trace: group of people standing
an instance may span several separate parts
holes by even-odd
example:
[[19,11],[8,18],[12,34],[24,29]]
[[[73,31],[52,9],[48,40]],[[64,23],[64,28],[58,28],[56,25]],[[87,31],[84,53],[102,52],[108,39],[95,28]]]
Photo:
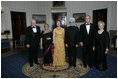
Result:
[[[44,58],[44,65],[47,66],[64,66],[66,63],[66,52],[68,53],[68,59],[69,67],[76,67],[76,65],[77,51],[78,47],[82,47],[82,56],[83,66],[85,67],[89,66],[90,67],[96,66],[95,67],[100,70],[105,70],[107,69],[106,56],[107,51],[108,53],[109,41],[109,36],[108,32],[104,30],[105,23],[103,21],[99,21],[98,23],[98,30],[97,28],[94,24],[90,23],[91,19],[91,18],[88,14],[85,18],[85,23],[80,26],[80,28],[78,28],[75,24],[75,18],[71,17],[70,19],[69,17],[69,26],[64,28],[61,27],[61,22],[59,19],[56,23],[56,28],[53,29],[53,31],[49,30],[49,25],[47,24],[44,25],[44,31],[42,32],[40,32],[40,27],[36,26],[36,20],[33,19],[32,21],[32,25],[28,27],[27,26],[26,35],[26,47],[29,48],[29,61],[31,68],[33,65],[33,60],[34,62],[34,63],[39,64],[37,55],[38,53],[38,47],[41,46],[39,47],[43,50]],[[67,48],[67,51],[64,49]]]

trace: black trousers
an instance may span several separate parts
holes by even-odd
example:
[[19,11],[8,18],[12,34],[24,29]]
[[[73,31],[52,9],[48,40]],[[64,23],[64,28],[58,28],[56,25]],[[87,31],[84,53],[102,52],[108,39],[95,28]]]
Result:
[[68,52],[69,62],[69,66],[74,66],[75,68],[76,64],[76,47],[68,47]]
[[93,66],[94,62],[93,63],[94,58],[93,55],[94,57],[93,47],[89,45],[85,45],[87,46],[83,46],[82,50],[83,52],[83,57],[82,55],[83,59],[83,63],[85,67],[88,65],[91,67]]
[[36,46],[31,46],[29,49],[29,61],[30,65],[33,65],[33,60],[36,64],[38,61],[38,47]]

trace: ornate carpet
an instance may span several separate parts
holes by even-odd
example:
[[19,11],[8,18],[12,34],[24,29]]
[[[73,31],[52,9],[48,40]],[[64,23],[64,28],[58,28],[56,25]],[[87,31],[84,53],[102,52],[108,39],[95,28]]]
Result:
[[31,78],[76,78],[80,77],[89,71],[91,69],[89,67],[85,68],[83,67],[82,63],[78,58],[77,60],[77,64],[76,62],[77,66],[75,67],[68,67],[68,63],[64,66],[59,67],[49,66],[44,66],[42,65],[43,61],[43,59],[39,59],[40,65],[33,64],[35,65],[32,67],[31,68],[27,62],[24,66],[23,64],[22,71],[26,76],[27,76]]

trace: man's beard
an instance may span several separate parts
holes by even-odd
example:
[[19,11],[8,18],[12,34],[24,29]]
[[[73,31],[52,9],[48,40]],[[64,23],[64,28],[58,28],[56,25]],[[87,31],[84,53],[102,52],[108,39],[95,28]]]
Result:
[[75,26],[75,24],[70,24],[70,26]]

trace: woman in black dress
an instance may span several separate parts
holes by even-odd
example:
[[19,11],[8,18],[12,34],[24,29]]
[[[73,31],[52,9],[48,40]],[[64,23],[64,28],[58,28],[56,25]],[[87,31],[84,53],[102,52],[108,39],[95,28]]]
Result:
[[49,29],[49,25],[47,24],[45,24],[44,27],[44,31],[42,32],[41,45],[41,49],[43,50],[44,58],[44,66],[50,66],[52,63],[52,54],[51,50],[52,44],[52,33]]
[[107,64],[106,55],[108,51],[109,43],[109,36],[108,32],[104,30],[105,23],[103,21],[99,21],[98,23],[98,27],[99,29],[95,35],[95,48],[92,49],[95,50],[95,65],[98,70],[106,70],[107,68]]

